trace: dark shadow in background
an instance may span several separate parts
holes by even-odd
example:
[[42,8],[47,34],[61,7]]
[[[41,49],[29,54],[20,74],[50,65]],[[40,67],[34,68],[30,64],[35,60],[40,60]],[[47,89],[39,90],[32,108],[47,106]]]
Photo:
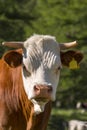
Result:
[[65,121],[63,117],[56,115],[52,115],[49,122],[48,127],[48,129],[46,130],[69,130],[67,129],[68,125],[67,121]]

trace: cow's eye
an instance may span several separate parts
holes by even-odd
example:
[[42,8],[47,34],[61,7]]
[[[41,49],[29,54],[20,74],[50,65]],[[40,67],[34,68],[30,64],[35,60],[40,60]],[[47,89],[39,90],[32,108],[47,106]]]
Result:
[[55,69],[55,73],[58,74],[61,69],[61,66],[60,66]]
[[60,65],[57,69],[57,70],[61,70],[61,66]]
[[23,65],[23,69],[24,73],[26,76],[30,76],[31,74],[27,69],[25,66],[26,65]]

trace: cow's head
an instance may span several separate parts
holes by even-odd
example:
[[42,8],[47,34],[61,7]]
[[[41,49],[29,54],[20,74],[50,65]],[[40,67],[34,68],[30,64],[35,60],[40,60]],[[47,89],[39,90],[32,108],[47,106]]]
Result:
[[[60,71],[62,67],[62,65],[69,66],[70,61],[74,58],[77,62],[78,65],[80,61],[81,61],[83,57],[82,53],[74,51],[70,51],[64,52],[60,51],[62,50],[76,46],[78,44],[75,42],[60,44],[58,44],[55,38],[56,37],[54,37],[47,35],[35,35],[31,37],[24,42],[4,42],[3,44],[7,46],[21,48],[23,49],[22,69],[22,73],[24,86],[25,91],[28,97],[28,99],[32,101],[34,105],[35,112],[38,113],[44,110],[44,107],[46,103],[50,100],[54,101],[55,99],[57,86],[59,81]],[[11,66],[10,62],[7,60],[12,58],[6,58],[6,59],[10,66]],[[18,58],[18,66],[21,62],[19,62],[21,59],[22,58]],[[20,54],[16,55],[16,59],[21,56],[18,55]],[[13,55],[12,60],[15,62],[15,60],[13,60],[15,55]],[[10,53],[6,54],[9,55],[9,54]],[[7,57],[9,57],[8,55]]]

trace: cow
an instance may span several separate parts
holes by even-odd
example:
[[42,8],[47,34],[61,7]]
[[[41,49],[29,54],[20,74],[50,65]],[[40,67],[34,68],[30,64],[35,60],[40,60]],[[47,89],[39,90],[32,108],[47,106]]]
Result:
[[[54,101],[56,97],[56,92],[57,86],[59,81],[60,71],[63,65],[69,68],[69,64],[72,59],[75,59],[78,65],[81,61],[83,57],[83,55],[81,52],[77,51],[70,50],[70,48],[76,47],[77,43],[76,41],[68,43],[65,43],[59,44],[54,36],[46,35],[33,35],[23,42],[14,42],[16,41],[8,42],[3,42],[2,45],[10,47],[15,48],[5,53],[0,60],[0,130],[46,130],[51,111],[52,101]],[[69,49],[68,52],[64,50]]]

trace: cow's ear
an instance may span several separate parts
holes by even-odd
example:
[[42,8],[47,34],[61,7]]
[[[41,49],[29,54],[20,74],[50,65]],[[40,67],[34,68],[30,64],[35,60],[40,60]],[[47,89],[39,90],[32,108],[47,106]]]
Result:
[[83,54],[81,52],[77,51],[74,51],[70,50],[68,51],[59,53],[61,54],[61,61],[63,65],[72,69],[74,69],[79,68],[79,64],[83,58]]
[[6,53],[5,54],[3,57],[4,60],[9,66],[14,68],[19,66],[20,64],[21,66],[22,60],[22,54],[20,52],[14,51],[10,51]]

